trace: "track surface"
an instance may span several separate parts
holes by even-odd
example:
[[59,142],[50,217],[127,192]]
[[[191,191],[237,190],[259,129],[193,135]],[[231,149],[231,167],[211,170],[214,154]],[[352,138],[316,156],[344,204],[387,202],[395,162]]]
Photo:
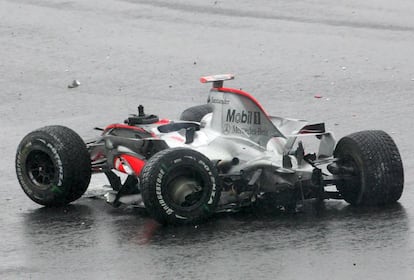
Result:
[[[266,0],[250,1],[114,0],[0,0],[0,123],[1,127],[0,190],[0,279],[181,279],[411,279],[414,272],[414,190],[413,112],[414,98],[414,4],[410,1],[338,1],[344,4],[323,0],[274,1]],[[31,202],[20,189],[14,174],[14,156],[19,140],[30,131],[47,124],[67,125],[86,138],[94,136],[93,127],[121,121],[140,104],[146,105],[147,112],[156,113],[168,118],[176,118],[184,108],[206,101],[208,86],[197,83],[200,75],[234,72],[237,79],[227,84],[252,92],[271,114],[325,122],[338,138],[355,131],[370,129],[383,129],[392,135],[400,149],[405,169],[405,190],[399,204],[388,209],[354,209],[343,202],[327,201],[323,209],[316,210],[312,204],[307,204],[305,213],[291,216],[274,213],[248,213],[218,217],[198,227],[160,228],[145,215],[134,210],[114,209],[101,200],[84,197],[68,207],[56,210],[44,209]],[[104,181],[96,177],[87,196],[93,195]],[[76,78],[82,85],[73,89],[66,88]]]

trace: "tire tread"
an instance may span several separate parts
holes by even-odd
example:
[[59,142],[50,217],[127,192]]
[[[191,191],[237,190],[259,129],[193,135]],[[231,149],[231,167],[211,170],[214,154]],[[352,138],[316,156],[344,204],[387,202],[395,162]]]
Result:
[[402,195],[404,180],[404,175],[401,157],[397,147],[392,138],[386,132],[379,130],[368,130],[350,134],[339,141],[334,154],[343,153],[345,149],[352,149],[360,154],[363,164],[363,172],[364,176],[363,181],[365,185],[364,191],[361,197],[358,201],[347,201],[352,204],[361,205],[378,205],[389,204],[397,201]]

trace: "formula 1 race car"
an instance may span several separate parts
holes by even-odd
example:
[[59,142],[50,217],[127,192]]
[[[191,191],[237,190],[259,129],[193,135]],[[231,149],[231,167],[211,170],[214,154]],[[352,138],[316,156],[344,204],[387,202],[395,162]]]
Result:
[[138,114],[130,115],[124,123],[108,125],[96,139],[85,142],[71,129],[61,126],[47,126],[31,132],[23,139],[18,147],[16,158],[16,169],[18,180],[25,193],[34,201],[45,206],[62,206],[80,198],[88,187],[92,173],[104,173],[113,189],[106,194],[107,201],[117,207],[122,203],[142,204],[153,218],[163,224],[199,223],[218,211],[236,211],[244,207],[258,204],[265,200],[287,211],[295,211],[297,204],[307,199],[342,199],[353,205],[384,205],[394,203],[402,196],[404,180],[402,161],[398,149],[389,135],[382,131],[374,130],[357,132],[342,138],[337,144],[331,132],[326,131],[324,123],[309,124],[305,121],[270,116],[255,98],[246,92],[236,89],[223,87],[224,80],[234,80],[234,75],[226,74],[203,77],[200,82],[213,84],[206,104],[192,107],[185,110],[178,121],[159,119],[156,115],[145,114],[143,106],[138,106]]

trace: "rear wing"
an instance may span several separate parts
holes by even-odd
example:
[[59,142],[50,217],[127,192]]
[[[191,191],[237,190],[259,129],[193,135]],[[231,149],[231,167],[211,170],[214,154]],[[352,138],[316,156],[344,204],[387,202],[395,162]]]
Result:
[[222,74],[218,75],[214,75],[201,77],[200,80],[201,83],[207,83],[212,82],[213,84],[213,88],[219,88],[223,87],[223,82],[226,80],[232,80],[235,78],[234,74]]

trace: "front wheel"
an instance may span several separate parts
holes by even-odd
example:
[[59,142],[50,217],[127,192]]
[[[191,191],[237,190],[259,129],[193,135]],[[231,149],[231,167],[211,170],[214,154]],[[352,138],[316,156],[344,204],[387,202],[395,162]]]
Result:
[[47,126],[32,132],[25,136],[19,145],[17,151],[15,164],[17,177],[20,184],[25,193],[34,201],[39,204],[46,206],[61,206],[69,203],[81,197],[86,190],[89,184],[91,176],[91,168],[90,157],[85,144],[78,134],[66,127],[60,126]]
[[382,205],[394,203],[401,197],[403,191],[404,177],[403,167],[400,155],[397,146],[391,137],[386,132],[374,130],[354,133],[342,138],[338,143],[334,152],[334,156],[338,159],[337,163],[342,169],[347,171],[354,179],[350,180],[345,180],[337,185],[338,190],[341,194],[345,201],[353,205]]
[[220,191],[218,176],[215,169],[208,158],[196,151],[185,148],[172,148],[161,151],[150,158],[144,167],[141,173],[141,191],[144,203],[146,208],[152,217],[162,224],[180,224],[197,223],[210,217],[214,212],[220,197]]

